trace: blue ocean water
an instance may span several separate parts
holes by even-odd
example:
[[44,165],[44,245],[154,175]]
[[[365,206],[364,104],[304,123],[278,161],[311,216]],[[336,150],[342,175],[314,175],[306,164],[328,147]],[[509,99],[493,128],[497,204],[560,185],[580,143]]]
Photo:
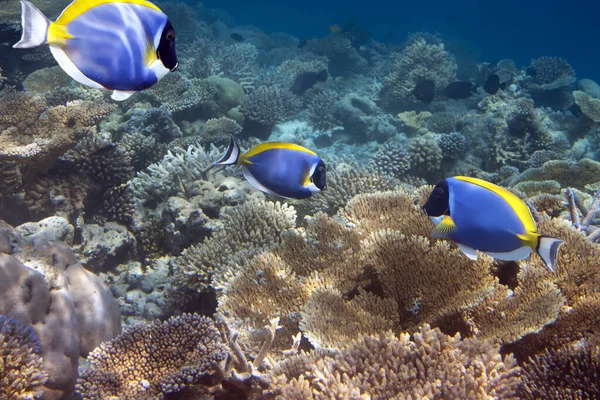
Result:
[[476,47],[479,61],[495,61],[506,58],[514,59],[518,66],[528,65],[531,59],[542,56],[559,56],[565,58],[575,68],[578,78],[600,79],[600,54],[598,50],[600,34],[598,19],[600,4],[589,0],[568,2],[561,0],[507,0],[500,2],[480,0],[432,1],[394,1],[374,0],[369,2],[333,0],[290,0],[286,1],[268,0],[205,0],[206,7],[223,9],[235,17],[237,24],[253,24],[266,32],[285,31],[301,38],[322,37],[329,33],[329,25],[336,23],[342,25],[353,18],[368,29],[376,40],[386,41],[385,36],[392,32],[391,41],[402,42],[410,32],[422,31],[437,32],[457,40],[463,40]]

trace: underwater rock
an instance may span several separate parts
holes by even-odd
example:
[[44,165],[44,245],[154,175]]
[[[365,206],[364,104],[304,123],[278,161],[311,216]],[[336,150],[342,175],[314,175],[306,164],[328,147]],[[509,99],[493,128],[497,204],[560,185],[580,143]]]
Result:
[[600,86],[596,81],[589,79],[581,79],[577,81],[577,90],[580,90],[585,92],[592,97],[598,99],[600,99]]
[[86,267],[94,271],[105,271],[110,270],[120,263],[131,258],[135,253],[136,240],[132,233],[128,231],[126,227],[115,222],[108,222],[103,226],[92,224],[84,224],[82,232],[82,242],[78,250],[81,261]]
[[573,92],[573,96],[575,103],[580,107],[583,114],[588,118],[594,122],[599,123],[600,121],[600,99],[591,96],[585,92],[578,90]]
[[42,240],[59,241],[66,243],[68,245],[72,245],[74,237],[75,229],[65,218],[55,216],[53,217],[49,217],[38,222],[31,222],[20,225],[15,228],[20,236],[19,244],[22,248],[28,245],[35,245]]
[[[39,339],[44,371],[49,375],[44,388],[44,398],[56,399],[73,392],[78,373],[77,368],[79,356],[84,356],[101,342],[119,334],[121,321],[119,309],[109,290],[97,276],[84,269],[77,261],[73,252],[64,243],[44,241],[33,249],[29,248],[27,253],[16,253],[14,257],[0,253],[0,314],[10,316],[26,324],[31,324]],[[27,262],[27,266],[21,263],[17,257]]]
[[394,136],[398,133],[397,126],[401,124],[390,116],[381,112],[373,100],[355,95],[348,95],[337,102],[334,107],[333,114],[334,118],[343,126],[344,130],[342,134],[337,136],[349,143],[364,143],[374,140],[381,143]]

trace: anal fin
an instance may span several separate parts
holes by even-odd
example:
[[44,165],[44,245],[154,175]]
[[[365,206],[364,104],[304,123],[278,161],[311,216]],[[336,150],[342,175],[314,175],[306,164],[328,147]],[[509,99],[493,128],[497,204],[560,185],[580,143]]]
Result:
[[112,99],[116,101],[123,101],[127,99],[137,92],[135,91],[128,91],[114,90],[111,96]]
[[476,259],[477,261],[477,254],[476,250],[468,246],[460,244],[457,243],[457,247],[470,259],[475,261]]

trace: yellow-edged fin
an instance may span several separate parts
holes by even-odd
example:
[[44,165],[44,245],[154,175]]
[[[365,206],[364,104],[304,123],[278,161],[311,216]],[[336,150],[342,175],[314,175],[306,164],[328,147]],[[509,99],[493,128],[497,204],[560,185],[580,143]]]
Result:
[[144,0],[76,0],[66,7],[56,21],[57,24],[65,26],[87,11],[100,5],[112,3],[122,3],[135,4],[145,6],[160,12],[162,12],[156,5]]
[[451,233],[457,229],[457,227],[454,222],[450,216],[445,216],[443,220],[431,231],[431,236],[435,238],[447,238]]
[[147,36],[147,38],[144,53],[144,64],[149,67],[150,66],[158,59],[157,53],[155,49],[153,40],[151,36]]
[[499,186],[480,179],[462,176],[456,176],[455,178],[462,181],[471,183],[490,190],[504,199],[511,207],[515,212],[523,224],[527,232],[534,234],[538,232],[530,210],[524,202],[517,196],[513,193]]
[[310,171],[307,171],[303,180],[301,183],[302,186],[304,187],[308,186],[311,182],[311,180]]
[[537,248],[540,235],[537,233],[528,232],[530,233],[524,234],[517,234],[517,236],[522,242],[524,246],[530,247],[535,250]]
[[310,150],[298,145],[290,143],[280,142],[268,142],[256,146],[243,156],[247,159],[255,155],[259,154],[265,151],[276,149],[283,149],[295,151],[300,151],[312,155],[317,155]]
[[47,40],[48,44],[56,45],[57,46],[61,46],[65,45],[66,41],[73,38],[73,36],[69,34],[66,26],[55,23],[51,23],[48,29]]

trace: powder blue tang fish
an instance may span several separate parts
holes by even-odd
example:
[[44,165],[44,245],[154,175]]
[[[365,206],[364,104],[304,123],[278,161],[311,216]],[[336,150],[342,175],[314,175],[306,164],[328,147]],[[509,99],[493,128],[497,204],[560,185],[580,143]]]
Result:
[[476,259],[476,249],[500,260],[513,261],[528,258],[533,249],[538,254],[549,269],[554,272],[559,248],[563,241],[555,238],[543,236],[539,234],[531,213],[526,204],[514,194],[507,190],[491,183],[475,178],[457,176],[440,181],[434,188],[423,209],[436,225],[432,232],[432,236],[438,238],[448,238],[454,241],[469,258]]
[[52,22],[29,1],[21,0],[22,12],[22,39],[12,47],[19,48],[33,48],[47,43],[54,57],[62,69],[75,80],[89,87],[113,91],[112,98],[119,101],[124,100],[136,92],[150,87],[176,68],[178,64],[175,49],[175,32],[167,16],[156,5],[144,0],[76,0],[64,9],[56,22]]
[[252,186],[264,192],[286,198],[302,199],[310,197],[312,194],[326,189],[326,168],[324,162],[313,152],[301,146],[289,143],[277,142],[270,142],[257,145],[245,154],[241,154],[240,149],[235,139],[231,138],[227,153],[214,164],[229,165],[238,165],[242,167],[243,174]]

